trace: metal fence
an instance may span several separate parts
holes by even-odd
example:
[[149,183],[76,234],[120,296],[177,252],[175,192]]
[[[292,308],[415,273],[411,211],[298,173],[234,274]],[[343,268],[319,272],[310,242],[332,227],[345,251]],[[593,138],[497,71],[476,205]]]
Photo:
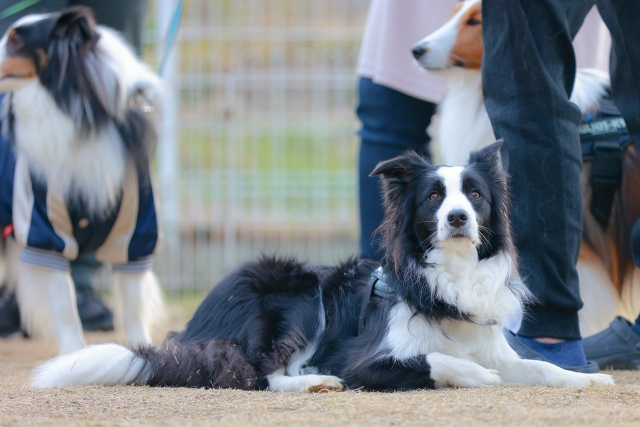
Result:
[[[354,115],[356,78],[355,67],[368,4],[366,0],[186,0],[177,41],[164,75],[167,81],[167,93],[161,141],[156,164],[165,233],[163,248],[154,266],[165,289],[176,291],[208,290],[231,268],[262,253],[292,255],[318,263],[332,263],[355,252],[357,247],[356,119]],[[174,0],[151,0],[145,35],[144,57],[151,65],[156,63],[174,7]]]

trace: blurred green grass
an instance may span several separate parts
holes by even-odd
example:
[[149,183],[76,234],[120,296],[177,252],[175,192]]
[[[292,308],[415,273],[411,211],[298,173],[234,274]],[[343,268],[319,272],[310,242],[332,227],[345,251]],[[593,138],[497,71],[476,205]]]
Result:
[[191,319],[197,308],[208,293],[208,291],[200,289],[193,290],[173,291],[165,291],[165,304],[177,305],[186,318]]
[[[319,129],[317,124],[285,127],[271,131],[265,129],[248,135],[244,130],[239,136],[237,131],[223,126],[217,129],[186,128],[181,131],[179,146],[179,166],[184,169],[206,169],[267,170],[275,169],[288,170],[325,170],[323,171],[354,169],[355,165],[356,147],[353,122],[334,125],[331,130],[331,135],[327,135],[326,129]],[[234,150],[233,156],[228,150]]]

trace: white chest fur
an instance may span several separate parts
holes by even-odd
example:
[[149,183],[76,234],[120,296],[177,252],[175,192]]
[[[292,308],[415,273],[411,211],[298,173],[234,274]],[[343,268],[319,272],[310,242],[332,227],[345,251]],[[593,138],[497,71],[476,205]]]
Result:
[[13,107],[15,118],[15,131],[16,145],[20,154],[27,158],[31,171],[50,186],[61,186],[66,197],[81,197],[92,212],[102,213],[114,205],[121,190],[126,167],[125,153],[115,126],[111,125],[100,131],[86,135],[79,135],[70,118],[59,109],[52,97],[38,82],[34,82],[13,93]]
[[521,308],[521,300],[506,286],[513,272],[513,263],[510,256],[502,251],[490,258],[478,261],[476,247],[464,245],[456,248],[436,249],[430,251],[426,261],[430,266],[422,271],[424,275],[432,293],[439,299],[458,308],[462,312],[471,315],[473,321],[482,324],[504,324],[509,316]]
[[478,261],[475,246],[456,250],[433,249],[426,260],[433,265],[422,272],[430,286],[430,290],[435,297],[457,307],[463,312],[470,314],[476,323],[452,320],[437,322],[430,322],[419,316],[415,316],[413,311],[405,302],[399,302],[389,313],[389,328],[382,345],[385,352],[390,352],[393,357],[400,360],[415,356],[438,352],[456,357],[471,358],[486,344],[488,337],[496,334],[509,316],[521,309],[521,300],[506,285],[513,268],[512,262],[508,254],[501,252],[488,259]]
[[381,347],[382,354],[388,355],[398,360],[405,360],[409,358],[436,352],[456,357],[468,359],[474,359],[478,352],[482,351],[500,326],[484,326],[462,321],[455,321],[429,322],[419,316],[415,316],[412,310],[404,303],[399,303],[391,311],[389,318],[389,328]]

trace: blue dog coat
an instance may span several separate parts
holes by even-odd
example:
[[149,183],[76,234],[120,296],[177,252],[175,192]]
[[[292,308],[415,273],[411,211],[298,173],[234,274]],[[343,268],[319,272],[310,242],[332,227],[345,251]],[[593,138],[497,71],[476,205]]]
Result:
[[136,273],[145,271],[150,268],[153,254],[158,245],[160,234],[154,196],[150,178],[141,176],[132,165],[128,166],[122,192],[116,205],[111,212],[98,217],[89,213],[83,203],[66,201],[61,188],[50,186],[35,177],[30,171],[26,158],[17,152],[6,132],[0,132],[0,223],[7,234],[13,226],[13,235],[23,248],[21,260],[38,265],[65,270],[69,268],[69,261],[93,252],[99,261],[112,263],[116,271]]

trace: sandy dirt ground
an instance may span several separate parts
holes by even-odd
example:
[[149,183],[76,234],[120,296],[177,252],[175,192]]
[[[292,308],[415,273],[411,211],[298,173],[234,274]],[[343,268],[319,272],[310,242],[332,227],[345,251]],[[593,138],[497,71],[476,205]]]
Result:
[[[45,390],[31,389],[27,384],[31,369],[39,362],[56,354],[54,347],[48,344],[16,336],[0,341],[0,426],[29,426],[33,425],[56,426],[214,426],[384,426],[421,425],[557,426],[640,426],[640,373],[636,371],[610,371],[618,383],[615,387],[578,389],[553,389],[538,387],[431,390],[401,393],[333,392],[313,394],[246,392],[231,390],[179,389],[124,386],[108,387],[61,388]],[[88,335],[88,342],[93,343],[117,340],[114,334],[94,333]],[[174,308],[171,321],[172,329],[180,328],[183,321]],[[165,335],[161,330],[158,339]]]

